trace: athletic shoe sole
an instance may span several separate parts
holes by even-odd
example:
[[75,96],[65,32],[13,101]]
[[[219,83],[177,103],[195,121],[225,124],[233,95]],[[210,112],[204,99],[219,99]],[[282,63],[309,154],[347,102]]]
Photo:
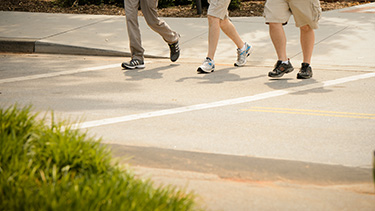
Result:
[[308,76],[302,76],[299,74],[297,74],[297,79],[309,79],[313,76],[312,75]]
[[197,70],[198,73],[203,74],[207,74],[215,71],[213,70],[215,69],[209,70],[211,71],[207,71],[203,70],[200,66]]
[[145,65],[130,66],[126,65],[127,64],[122,64],[122,67],[126,69],[144,69],[145,67]]
[[295,70],[293,69],[295,68],[289,68],[291,69],[287,69],[287,71],[285,71],[278,75],[271,75],[271,73],[268,74],[269,77],[275,78],[279,78],[283,76],[285,74],[287,74]]

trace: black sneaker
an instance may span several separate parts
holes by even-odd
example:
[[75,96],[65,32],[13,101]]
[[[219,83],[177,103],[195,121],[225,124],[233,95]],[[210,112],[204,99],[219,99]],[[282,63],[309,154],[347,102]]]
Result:
[[126,69],[141,69],[145,68],[144,62],[140,60],[136,59],[132,59],[129,63],[123,62],[121,66]]
[[282,61],[280,60],[278,60],[274,67],[273,71],[269,72],[268,76],[271,77],[282,77],[284,74],[292,72],[294,69],[292,65],[288,59],[288,64],[282,63]]
[[177,40],[177,42],[172,44],[168,44],[170,48],[170,60],[173,62],[177,61],[179,57],[180,53],[179,43]]
[[311,66],[307,63],[302,63],[301,66],[301,68],[297,75],[297,79],[308,79],[312,77],[312,75],[313,75]]

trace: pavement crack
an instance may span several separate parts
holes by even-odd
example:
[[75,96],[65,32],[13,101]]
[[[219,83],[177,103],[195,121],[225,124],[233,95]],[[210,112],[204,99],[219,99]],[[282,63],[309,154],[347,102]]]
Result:
[[67,30],[51,35],[38,39],[40,40],[47,39],[53,37],[67,33],[69,33],[69,32],[84,28],[97,24],[103,22],[113,19],[114,18],[109,18],[105,19],[91,23],[81,26]]

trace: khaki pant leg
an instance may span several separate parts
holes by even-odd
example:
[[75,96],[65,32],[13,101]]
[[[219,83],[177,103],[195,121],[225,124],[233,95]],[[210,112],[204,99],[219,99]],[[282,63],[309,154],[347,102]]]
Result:
[[312,29],[317,29],[318,27],[318,22],[320,18],[321,14],[321,11],[320,4],[319,0],[306,0],[302,1],[296,0],[291,0],[290,5],[291,10],[293,14],[296,24],[297,27],[301,27],[305,25],[309,25]]
[[129,40],[130,52],[131,50],[132,59],[138,59],[143,61],[143,58],[144,50],[142,46],[141,35],[139,27],[138,18],[138,12],[139,4],[140,0],[125,0],[125,11],[127,28]]
[[178,41],[180,36],[177,32],[173,31],[166,22],[158,17],[157,10],[158,0],[142,0],[140,1],[141,7],[141,9],[144,16],[149,27],[156,32],[161,35],[165,42],[167,42],[169,45]]

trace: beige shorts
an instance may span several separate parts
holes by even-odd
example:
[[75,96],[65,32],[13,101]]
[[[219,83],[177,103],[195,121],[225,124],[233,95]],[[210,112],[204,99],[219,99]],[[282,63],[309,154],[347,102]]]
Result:
[[228,12],[228,8],[231,1],[232,0],[208,0],[209,5],[208,9],[207,14],[208,15],[222,19],[222,20],[227,18],[229,17]]
[[309,25],[313,29],[318,29],[318,22],[320,18],[321,14],[321,9],[319,0],[267,0],[265,6],[264,11],[264,15],[266,23],[281,23],[285,25],[288,21],[291,15],[293,15],[296,25],[296,27],[301,27],[305,25]]

